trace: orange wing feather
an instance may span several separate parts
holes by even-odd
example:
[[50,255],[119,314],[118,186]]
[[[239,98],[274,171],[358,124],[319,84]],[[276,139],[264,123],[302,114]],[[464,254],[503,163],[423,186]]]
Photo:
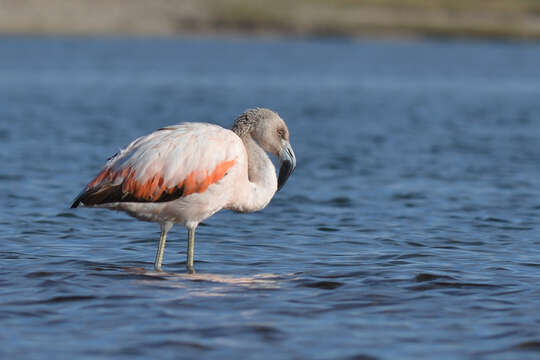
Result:
[[[230,168],[235,164],[235,160],[228,160],[220,163],[209,173],[207,170],[203,171],[193,171],[181,182],[173,185],[165,184],[162,176],[158,174],[151,177],[143,183],[138,182],[135,178],[136,172],[132,169],[126,168],[119,172],[113,172],[109,168],[103,170],[92,180],[83,193],[73,204],[82,202],[86,205],[93,205],[111,202],[159,202],[170,201],[180,197],[184,197],[196,193],[203,193],[213,184],[222,179]],[[120,183],[115,184],[119,179]]]

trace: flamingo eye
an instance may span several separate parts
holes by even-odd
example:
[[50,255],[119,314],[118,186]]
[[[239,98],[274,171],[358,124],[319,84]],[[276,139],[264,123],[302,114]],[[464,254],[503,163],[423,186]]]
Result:
[[285,138],[285,130],[282,128],[278,128],[277,132],[279,136],[283,139]]

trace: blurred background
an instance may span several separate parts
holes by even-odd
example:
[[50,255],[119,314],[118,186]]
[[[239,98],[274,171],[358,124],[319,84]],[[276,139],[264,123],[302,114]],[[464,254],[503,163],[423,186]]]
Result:
[[[296,0],[191,0],[0,0],[0,325],[0,359],[251,359],[272,358],[362,360],[387,359],[539,359],[540,349],[540,59],[540,0]],[[287,183],[264,210],[250,215],[221,211],[198,226],[195,255],[196,277],[185,275],[186,230],[177,225],[169,232],[162,275],[151,271],[159,233],[158,225],[137,221],[124,214],[100,209],[69,209],[71,202],[109,157],[134,139],[162,127],[185,121],[212,122],[229,128],[241,111],[258,105],[276,110],[287,121],[298,164]]]
[[0,33],[49,34],[131,34],[159,35],[235,33],[250,34],[270,34],[312,36],[460,36],[535,39],[540,37],[540,1],[536,0],[324,0],[273,1],[255,0],[250,1],[236,0],[106,0],[47,0],[0,0]]

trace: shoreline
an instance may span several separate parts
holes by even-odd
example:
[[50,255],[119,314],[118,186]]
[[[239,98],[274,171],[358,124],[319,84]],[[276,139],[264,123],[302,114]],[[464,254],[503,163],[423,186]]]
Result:
[[56,39],[81,39],[128,40],[177,40],[195,40],[210,41],[214,40],[235,41],[310,41],[319,42],[332,41],[357,43],[368,42],[446,42],[450,43],[454,42],[477,43],[540,44],[540,38],[493,37],[457,36],[441,36],[417,34],[413,35],[379,34],[365,34],[352,36],[314,35],[295,35],[270,32],[264,33],[250,33],[229,31],[231,32],[209,32],[162,34],[136,33],[68,33],[62,32],[40,33],[27,33],[23,32],[9,33],[0,33],[0,39]]
[[41,0],[30,0],[23,2],[0,0],[0,36],[18,35],[119,36],[194,37],[198,36],[209,37],[215,36],[319,38],[384,39],[465,39],[527,41],[540,41],[540,2],[533,4],[524,0],[502,0],[490,5],[478,1],[460,2],[450,2],[443,0],[411,0],[401,3],[397,0],[361,0],[357,1],[337,0],[318,1],[310,0],[299,0],[293,3],[283,0],[268,2],[254,0],[247,2],[236,0],[187,0],[183,1],[155,0],[151,3],[143,0],[111,0],[98,6],[91,0],[48,0],[45,9]]

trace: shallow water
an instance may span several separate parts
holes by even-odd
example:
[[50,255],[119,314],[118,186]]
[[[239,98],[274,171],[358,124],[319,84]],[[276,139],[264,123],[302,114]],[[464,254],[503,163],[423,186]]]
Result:
[[[376,359],[461,358],[534,359],[540,357],[540,220],[540,45],[528,44],[445,42],[162,39],[39,38],[0,37],[0,199],[0,295],[0,353],[3,358],[221,358]],[[134,138],[166,125],[187,121],[205,121],[230,126],[236,114],[253,105],[275,108],[289,124],[299,166],[265,211],[244,215],[221,211],[198,228],[195,253],[197,276],[185,275],[186,231],[177,225],[170,233],[164,260],[165,275],[151,271],[160,227],[137,221],[123,214],[97,209],[68,209],[71,201],[110,156]]]

